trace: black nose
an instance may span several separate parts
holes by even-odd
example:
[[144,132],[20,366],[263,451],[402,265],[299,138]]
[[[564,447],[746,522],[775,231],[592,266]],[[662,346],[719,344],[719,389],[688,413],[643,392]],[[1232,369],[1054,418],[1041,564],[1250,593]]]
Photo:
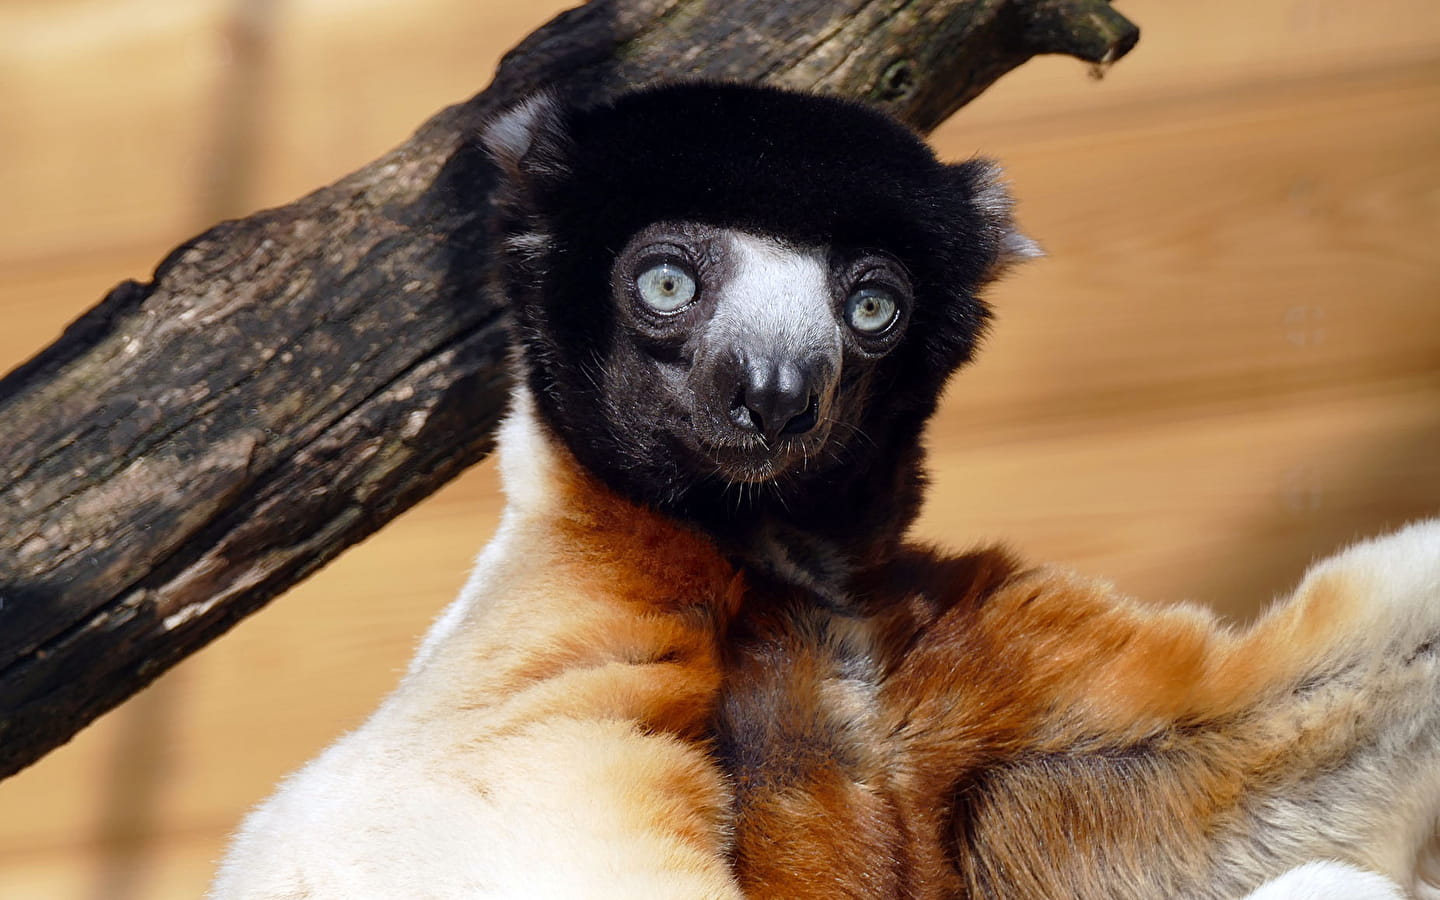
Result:
[[819,378],[816,366],[790,358],[748,358],[743,355],[740,360],[739,383],[732,403],[731,416],[736,425],[758,432],[768,443],[780,437],[805,434],[815,428],[818,423]]

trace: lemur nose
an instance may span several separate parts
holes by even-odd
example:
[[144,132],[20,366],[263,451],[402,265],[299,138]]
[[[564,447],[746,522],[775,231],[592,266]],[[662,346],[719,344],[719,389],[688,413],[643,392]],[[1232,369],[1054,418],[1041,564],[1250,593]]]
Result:
[[781,437],[806,434],[818,425],[818,393],[814,368],[794,359],[742,359],[739,384],[732,405],[731,416],[738,426],[756,431],[769,443]]

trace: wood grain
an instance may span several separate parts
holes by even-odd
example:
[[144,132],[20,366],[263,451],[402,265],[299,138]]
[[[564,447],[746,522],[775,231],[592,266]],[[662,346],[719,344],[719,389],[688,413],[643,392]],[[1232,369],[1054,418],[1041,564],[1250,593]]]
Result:
[[[1139,49],[1097,84],[1067,60],[1037,60],[1004,80],[935,135],[950,158],[981,152],[1004,159],[1021,202],[1020,219],[1052,256],[1018,272],[993,294],[1000,318],[978,365],[957,379],[933,434],[935,488],[919,530],[952,546],[1003,537],[1033,557],[1065,561],[1155,599],[1198,598],[1242,617],[1295,580],[1306,560],[1346,540],[1440,508],[1440,183],[1440,7],[1426,0],[1171,3],[1128,0],[1123,9],[1146,29]],[[458,587],[499,506],[492,472],[473,470],[32,769],[0,786],[0,898],[180,898],[199,894],[228,828],[284,774],[365,715],[394,681],[420,632]],[[201,123],[223,64],[224,3],[23,0],[0,6],[0,134],[29,128],[35,140],[0,143],[0,209],[22,211],[0,219],[0,368],[20,361],[117,279],[135,275],[198,225],[206,129],[199,126],[183,153],[163,153],[167,132]],[[282,203],[384,151],[436,107],[471,94],[488,77],[501,51],[558,7],[427,0],[420,3],[288,5],[274,50],[252,207]],[[43,29],[44,41],[11,40],[21,27]],[[83,26],[111,3],[119,13]]]

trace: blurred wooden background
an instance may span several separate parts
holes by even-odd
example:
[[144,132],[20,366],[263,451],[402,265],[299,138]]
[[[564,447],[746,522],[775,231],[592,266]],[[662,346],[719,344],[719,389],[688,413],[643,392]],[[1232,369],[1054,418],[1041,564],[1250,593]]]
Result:
[[[1001,537],[1030,554],[1110,576],[1124,589],[1160,599],[1196,598],[1240,619],[1292,582],[1312,555],[1440,508],[1440,5],[1433,0],[1117,0],[1145,29],[1139,49],[1097,84],[1072,60],[1040,59],[1005,80],[935,135],[944,156],[993,155],[1007,162],[1025,226],[1051,253],[993,291],[999,321],[980,363],[956,381],[933,435],[935,485],[921,531],[955,546]],[[287,201],[374,158],[441,106],[483,88],[501,52],[566,3],[431,0],[3,0],[0,24],[0,370],[21,362],[122,277],[144,277],[173,245],[221,217]],[[493,529],[498,503],[492,470],[482,465],[34,767],[0,786],[0,898],[163,900],[200,895],[228,830],[276,781],[366,714],[393,683],[424,626],[460,586],[471,557]]]

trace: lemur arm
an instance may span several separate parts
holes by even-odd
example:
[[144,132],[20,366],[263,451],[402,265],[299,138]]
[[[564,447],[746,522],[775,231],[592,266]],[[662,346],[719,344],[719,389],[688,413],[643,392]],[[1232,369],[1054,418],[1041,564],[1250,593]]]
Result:
[[919,807],[958,798],[947,816],[930,810],[929,820],[950,830],[972,895],[1234,898],[1287,867],[1325,858],[1344,861],[1408,884],[1417,883],[1425,854],[1436,854],[1440,795],[1440,519],[1347,550],[1314,566],[1296,591],[1246,631],[1229,632],[1196,607],[1153,608],[1131,602],[1104,585],[1049,571],[1018,572],[978,597],[967,589],[916,638],[884,685],[889,727],[906,758],[917,761],[908,801]]

